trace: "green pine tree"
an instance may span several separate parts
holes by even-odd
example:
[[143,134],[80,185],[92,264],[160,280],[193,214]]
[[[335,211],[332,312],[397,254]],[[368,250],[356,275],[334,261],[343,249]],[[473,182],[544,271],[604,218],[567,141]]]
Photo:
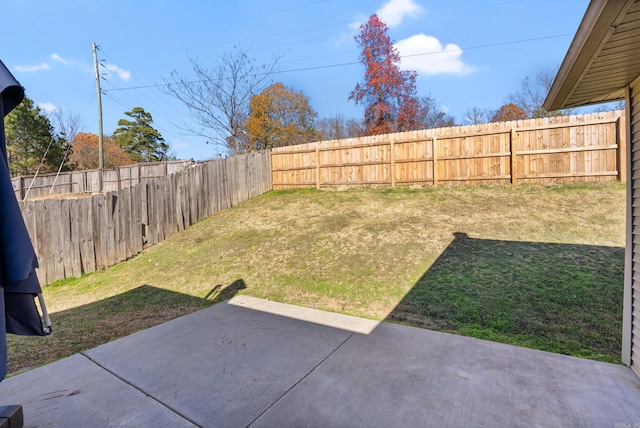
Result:
[[13,110],[5,119],[5,126],[7,150],[7,155],[11,176],[24,175],[32,175],[39,169],[39,173],[56,172],[61,164],[66,145],[65,140],[56,134],[49,120],[34,103],[26,96],[22,103]]
[[124,113],[133,120],[122,119],[118,121],[118,127],[114,132],[113,136],[117,144],[123,148],[131,157],[135,162],[148,162],[163,161],[168,159],[168,153],[169,146],[164,140],[159,131],[152,127],[153,120],[151,114],[147,112],[141,107],[136,107],[131,111]]

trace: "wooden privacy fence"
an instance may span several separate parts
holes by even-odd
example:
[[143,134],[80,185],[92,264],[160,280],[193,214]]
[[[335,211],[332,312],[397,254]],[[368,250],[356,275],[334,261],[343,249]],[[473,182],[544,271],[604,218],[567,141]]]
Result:
[[185,229],[203,218],[271,190],[269,156],[268,152],[259,152],[223,159],[218,159],[194,165],[177,173],[118,190],[77,199],[57,199],[29,200],[20,202],[22,213],[39,260],[38,277],[43,285],[67,277],[75,277],[105,268],[135,256],[146,248],[163,241],[172,234]]
[[464,183],[468,184],[543,183],[558,181],[604,181],[625,180],[625,154],[624,114],[620,111],[600,113],[433,129],[350,139],[326,141],[273,149],[271,153],[273,189],[280,189],[316,186],[408,185],[415,184]]
[[181,161],[173,161],[146,163],[124,166],[113,169],[102,169],[65,172],[60,174],[44,174],[36,176],[24,176],[13,178],[12,183],[17,200],[47,196],[53,194],[80,193],[99,193],[123,189],[150,180],[179,172],[192,165],[193,161]]

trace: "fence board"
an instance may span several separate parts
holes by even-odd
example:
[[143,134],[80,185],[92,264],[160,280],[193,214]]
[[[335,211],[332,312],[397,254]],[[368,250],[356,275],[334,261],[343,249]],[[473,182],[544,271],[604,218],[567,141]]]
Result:
[[80,217],[80,203],[71,203],[70,200],[62,200],[63,222],[67,216],[69,227],[66,231],[68,233],[64,248],[65,272],[65,277],[71,276],[76,277],[81,275],[82,271],[80,253],[80,245],[73,245],[74,241],[80,242],[79,237],[79,230],[78,232]]
[[164,193],[163,210],[163,240],[169,237],[175,232],[173,228],[174,221],[173,220],[173,211],[172,209],[173,205],[172,200],[174,196],[173,190],[171,186],[171,181],[168,176],[164,176],[159,180],[161,184]]
[[[39,279],[47,283],[54,281],[49,276],[49,270],[51,263],[49,260],[49,255],[50,249],[47,244],[48,236],[51,233],[49,229],[50,225],[47,219],[48,215],[48,206],[45,205],[45,201],[35,201],[35,223],[37,224],[36,235],[36,241],[37,243],[35,247],[38,255],[39,267]],[[32,243],[34,240],[33,235],[31,235]]]
[[58,200],[48,200],[47,202],[50,207],[48,221],[51,225],[52,231],[49,242],[52,250],[51,254],[52,256],[51,261],[53,268],[52,270],[55,280],[61,279],[65,277],[65,265],[64,248],[69,240],[68,234],[65,233],[67,229],[65,226],[65,221],[68,226],[68,213],[64,214],[62,207],[62,201]]
[[120,193],[123,197],[123,221],[122,225],[124,234],[125,260],[129,259],[135,255],[133,245],[133,231],[135,228],[135,223],[132,210],[131,187],[123,188]]
[[88,273],[96,271],[96,255],[93,240],[93,226],[92,198],[84,198],[79,200],[80,202],[80,215],[81,217],[78,224],[78,238],[80,241],[80,248],[81,266],[82,272]]
[[149,238],[148,245],[152,246],[156,245],[159,241],[158,225],[158,202],[156,196],[156,186],[155,181],[149,181],[145,183],[147,193],[148,215],[149,215],[148,222],[148,228]]
[[96,264],[96,270],[102,270],[108,266],[108,261],[106,257],[106,250],[105,243],[103,239],[102,231],[105,225],[104,216],[104,212],[106,205],[106,197],[102,194],[91,196],[91,203],[92,233]]
[[103,228],[103,241],[105,244],[108,267],[117,263],[115,237],[116,219],[114,215],[118,208],[118,203],[117,192],[108,192],[106,195],[106,209],[104,213],[105,226]]
[[129,222],[129,246],[131,253],[131,255],[127,257],[132,257],[138,254],[142,251],[142,246],[141,229],[139,217],[139,203],[138,198],[139,194],[138,190],[139,186],[132,186],[129,190],[130,217]]
[[189,221],[188,202],[189,194],[187,184],[187,178],[189,173],[188,171],[184,173],[176,176],[179,188],[178,197],[179,213],[178,217],[179,221],[179,229],[183,230],[189,227]]

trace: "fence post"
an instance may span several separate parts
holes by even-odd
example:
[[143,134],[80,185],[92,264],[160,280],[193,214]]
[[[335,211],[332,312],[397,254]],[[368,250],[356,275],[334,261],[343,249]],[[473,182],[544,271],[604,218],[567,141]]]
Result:
[[516,132],[515,128],[511,128],[510,133],[510,145],[511,175],[511,185],[517,185],[516,166]]
[[433,173],[433,183],[434,187],[438,185],[438,162],[436,148],[437,143],[437,139],[435,135],[433,136],[432,137],[432,151]]
[[271,190],[275,190],[273,187],[275,173],[273,170],[273,149],[268,149],[269,162],[269,166],[271,186]]
[[616,141],[617,146],[616,159],[618,175],[618,181],[623,183],[626,182],[627,174],[627,165],[626,156],[627,152],[626,147],[627,143],[626,138],[626,119],[624,114],[616,119],[615,126]]
[[317,142],[315,146],[316,152],[316,176],[317,188],[319,191],[320,187],[320,153],[318,145],[317,146]]
[[395,172],[394,168],[395,164],[394,151],[394,140],[395,139],[391,138],[390,143],[390,169],[391,183],[391,187],[395,187]]

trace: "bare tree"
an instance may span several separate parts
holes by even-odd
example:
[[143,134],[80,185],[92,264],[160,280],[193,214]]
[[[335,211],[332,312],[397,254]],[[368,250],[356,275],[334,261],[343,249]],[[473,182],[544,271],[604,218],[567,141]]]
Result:
[[557,113],[551,113],[544,109],[543,104],[552,85],[557,73],[557,68],[547,68],[539,72],[533,79],[528,76],[523,79],[520,90],[514,93],[510,93],[507,97],[507,102],[515,104],[525,112],[528,118],[538,118],[557,115]]
[[491,118],[494,116],[494,112],[489,109],[475,106],[467,109],[464,116],[463,121],[465,125],[469,125],[489,123],[491,122]]
[[593,112],[606,112],[618,110],[624,110],[625,108],[625,101],[623,100],[618,100],[620,101],[615,101],[597,105],[597,106],[593,108]]
[[235,47],[233,51],[225,53],[218,58],[214,68],[209,69],[190,57],[195,77],[190,79],[176,71],[171,72],[171,79],[164,79],[164,91],[182,102],[187,108],[194,124],[185,124],[183,129],[193,134],[203,136],[215,144],[223,147],[233,154],[243,153],[247,150],[248,137],[244,127],[245,121],[248,116],[250,98],[265,89],[271,75],[276,71],[277,64],[282,56],[275,55],[272,64],[258,66],[245,50]]
[[432,96],[424,96],[419,99],[419,106],[418,115],[421,123],[425,129],[430,129],[434,128],[455,126],[455,121],[454,117],[446,113],[440,106]]
[[77,135],[81,132],[84,127],[84,123],[81,116],[79,114],[70,112],[68,110],[56,109],[49,115],[49,119],[53,127],[54,131],[63,141],[63,150],[61,162],[58,168],[58,174],[64,168],[69,168],[68,161],[71,151],[73,142]]
[[49,114],[49,118],[56,133],[62,137],[69,146],[76,136],[84,127],[84,123],[80,115],[61,109],[57,109]]
[[340,114],[333,117],[317,119],[314,125],[320,136],[324,140],[336,140],[364,136],[366,133],[365,127],[361,120],[351,118],[347,118],[343,115]]

